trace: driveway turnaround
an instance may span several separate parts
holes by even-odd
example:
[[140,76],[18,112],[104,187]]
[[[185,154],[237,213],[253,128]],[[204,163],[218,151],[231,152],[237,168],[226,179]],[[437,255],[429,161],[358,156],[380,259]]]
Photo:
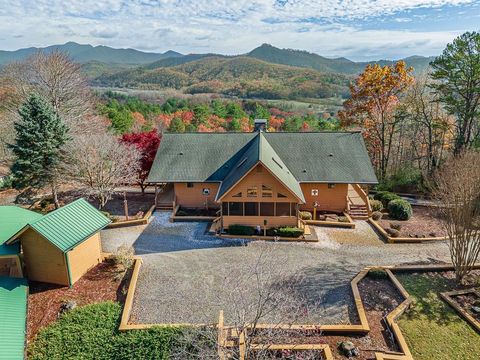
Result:
[[147,226],[105,230],[102,234],[105,251],[112,251],[122,243],[131,244],[144,261],[139,276],[132,315],[130,322],[137,323],[215,323],[218,319],[219,310],[224,310],[226,323],[236,324],[244,316],[257,312],[259,307],[256,301],[270,295],[276,302],[275,311],[262,315],[261,322],[277,323],[281,322],[325,324],[354,323],[358,321],[351,296],[350,281],[365,266],[450,261],[446,242],[418,244],[384,244],[366,222],[357,222],[357,230],[316,228],[319,243],[278,243],[258,241],[247,243],[240,240],[227,241],[205,234],[206,223],[168,223],[168,213],[155,213],[155,219]]

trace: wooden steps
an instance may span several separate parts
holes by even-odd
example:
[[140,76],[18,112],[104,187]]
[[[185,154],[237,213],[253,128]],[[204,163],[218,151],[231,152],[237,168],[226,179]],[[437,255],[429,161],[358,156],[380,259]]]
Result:
[[366,205],[352,204],[351,203],[350,208],[349,215],[354,219],[360,219],[364,220],[369,218],[368,214],[368,210]]
[[161,211],[173,211],[173,203],[160,203],[156,205],[156,210]]

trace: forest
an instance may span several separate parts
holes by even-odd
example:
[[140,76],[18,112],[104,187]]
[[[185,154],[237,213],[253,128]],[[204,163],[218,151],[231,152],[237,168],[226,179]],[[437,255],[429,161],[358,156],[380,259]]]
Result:
[[[240,99],[227,98],[217,95],[201,100],[194,97],[170,97],[153,99],[127,95],[112,91],[98,92],[92,89],[80,66],[62,52],[36,53],[27,59],[5,66],[0,76],[0,123],[3,187],[51,188],[53,197],[61,183],[74,182],[85,188],[86,196],[96,196],[106,201],[119,184],[136,181],[143,185],[163,132],[199,132],[252,131],[254,118],[268,119],[268,131],[361,131],[380,183],[376,189],[403,192],[429,193],[432,189],[432,176],[445,161],[470,149],[479,149],[480,142],[480,34],[471,31],[460,36],[447,46],[441,55],[431,62],[428,72],[420,74],[401,60],[392,64],[367,64],[362,72],[349,82],[347,98],[338,113],[317,111],[308,108],[301,110],[274,105],[266,100]],[[181,65],[187,82],[193,77],[216,81],[210,67],[200,68],[193,62]],[[269,71],[256,67],[250,68],[247,62],[239,77],[249,73],[250,87],[257,88],[254,82],[268,79]],[[226,68],[232,60],[218,59],[213,61]],[[318,80],[331,86],[337,82],[336,78]],[[292,91],[297,91],[302,85],[298,83],[288,84]],[[167,76],[159,71],[158,78],[162,81],[169,81]],[[108,176],[96,176],[98,171],[108,172]],[[140,76],[152,76],[146,69]],[[108,179],[108,183],[99,183],[99,178]],[[39,122],[47,127],[39,131]],[[306,75],[313,70],[303,69]],[[292,71],[289,66],[281,71]],[[318,95],[320,90],[312,90]]]

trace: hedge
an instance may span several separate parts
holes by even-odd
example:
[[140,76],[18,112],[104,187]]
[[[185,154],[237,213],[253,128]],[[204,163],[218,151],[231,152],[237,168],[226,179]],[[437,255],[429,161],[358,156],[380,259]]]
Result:
[[371,208],[373,212],[378,211],[384,210],[383,209],[384,207],[382,202],[379,200],[370,200],[370,202]]
[[302,229],[295,227],[282,227],[276,230],[278,230],[278,236],[285,237],[291,237],[295,238],[299,237],[304,234],[304,231]]
[[40,331],[28,348],[28,358],[35,360],[61,359],[108,360],[147,359],[155,359],[166,360],[171,358],[170,354],[184,330],[180,328],[154,328],[142,330],[132,330],[121,333],[118,329],[122,309],[120,304],[112,302],[103,302],[74,309],[61,316],[59,320]]
[[307,211],[300,211],[299,213],[299,217],[303,220],[312,220],[312,213],[311,213]]
[[228,227],[228,233],[232,235],[246,235],[250,236],[255,234],[255,228],[254,228],[250,226],[241,225],[233,224]]
[[394,200],[401,199],[401,197],[394,193],[389,192],[385,191],[379,191],[374,195],[374,199],[377,200],[381,201],[384,207],[387,208],[390,201]]
[[410,219],[413,213],[412,208],[409,202],[405,200],[401,199],[397,199],[389,202],[388,207],[389,217],[396,220],[406,220]]

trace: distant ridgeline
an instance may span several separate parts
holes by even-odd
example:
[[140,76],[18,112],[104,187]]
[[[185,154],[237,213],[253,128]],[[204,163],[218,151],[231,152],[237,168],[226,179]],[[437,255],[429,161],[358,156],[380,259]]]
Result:
[[[116,49],[105,46],[82,45],[72,42],[61,45],[55,45],[40,49],[46,52],[57,50],[66,52],[76,61],[82,64],[82,69],[91,81],[92,85],[98,86],[153,89],[173,88],[190,94],[203,93],[212,93],[249,98],[288,99],[345,97],[349,94],[348,85],[355,75],[361,72],[368,63],[364,62],[354,62],[345,58],[329,59],[316,54],[298,50],[280,49],[266,43],[244,55],[230,56],[215,54],[191,54],[185,55],[172,51],[161,53],[151,53],[130,49]],[[24,59],[39,50],[38,48],[28,48],[15,51],[0,51],[0,66],[10,62]],[[403,60],[418,73],[425,71],[433,57],[412,56]],[[382,65],[392,64],[392,61],[381,60],[376,62]]]

